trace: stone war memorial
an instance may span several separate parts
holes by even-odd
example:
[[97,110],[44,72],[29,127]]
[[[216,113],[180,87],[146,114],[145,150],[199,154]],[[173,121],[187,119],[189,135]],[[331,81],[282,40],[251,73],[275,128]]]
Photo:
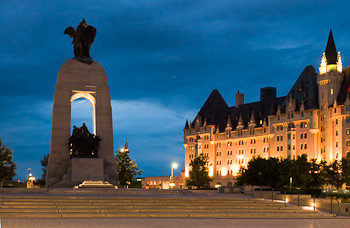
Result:
[[[78,26],[76,30],[70,26],[63,33],[68,34],[73,40],[74,52],[75,58],[66,60],[68,61],[61,66],[57,76],[57,82],[55,89],[52,119],[51,140],[51,148],[47,170],[46,187],[51,188],[68,187],[68,188],[76,186],[86,181],[98,181],[99,183],[117,185],[117,169],[113,152],[113,139],[112,116],[111,101],[108,83],[108,78],[102,66],[90,57],[90,48],[95,38],[96,32],[96,28],[86,23],[84,18]],[[80,127],[76,127],[71,131],[71,103],[75,100],[81,98],[85,98],[91,103],[93,111],[92,116],[93,129],[91,134],[84,123]]]

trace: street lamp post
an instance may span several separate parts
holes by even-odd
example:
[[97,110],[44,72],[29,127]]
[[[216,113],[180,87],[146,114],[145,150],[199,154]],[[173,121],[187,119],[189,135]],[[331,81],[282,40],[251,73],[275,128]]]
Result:
[[177,163],[172,163],[171,165],[171,169],[170,184],[170,188],[174,188],[175,186],[174,177],[174,173],[173,175],[174,169],[176,169],[178,167]]

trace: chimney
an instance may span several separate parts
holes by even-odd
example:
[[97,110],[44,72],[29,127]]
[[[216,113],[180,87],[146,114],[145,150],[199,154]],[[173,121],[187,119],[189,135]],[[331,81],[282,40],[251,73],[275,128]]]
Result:
[[239,106],[244,104],[244,94],[239,92],[239,90],[236,94],[236,106],[235,104],[236,108],[239,107]]

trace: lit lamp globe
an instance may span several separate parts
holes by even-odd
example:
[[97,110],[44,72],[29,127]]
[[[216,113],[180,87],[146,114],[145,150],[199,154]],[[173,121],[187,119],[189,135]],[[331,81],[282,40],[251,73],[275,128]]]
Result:
[[176,163],[172,163],[172,167],[173,169],[177,169],[178,168],[178,164]]

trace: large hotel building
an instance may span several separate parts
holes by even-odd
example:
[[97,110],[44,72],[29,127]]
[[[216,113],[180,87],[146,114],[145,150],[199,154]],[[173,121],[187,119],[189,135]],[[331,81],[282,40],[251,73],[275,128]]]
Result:
[[287,95],[282,97],[276,97],[276,87],[266,87],[261,89],[260,101],[244,104],[244,94],[237,91],[235,106],[229,107],[218,91],[214,89],[191,124],[186,122],[184,130],[185,164],[185,178],[189,177],[190,161],[198,155],[203,154],[209,157],[209,175],[214,178],[212,185],[218,184],[229,186],[233,184],[233,179],[238,173],[241,167],[246,165],[253,157],[259,156],[265,158],[273,157],[281,159],[293,159],[302,154],[307,154],[308,159],[324,160],[330,162],[343,157],[350,152],[350,100],[349,96],[350,74],[350,67],[343,69],[340,53],[336,51],[332,33],[330,32],[326,48],[318,72],[310,65],[305,68]]

